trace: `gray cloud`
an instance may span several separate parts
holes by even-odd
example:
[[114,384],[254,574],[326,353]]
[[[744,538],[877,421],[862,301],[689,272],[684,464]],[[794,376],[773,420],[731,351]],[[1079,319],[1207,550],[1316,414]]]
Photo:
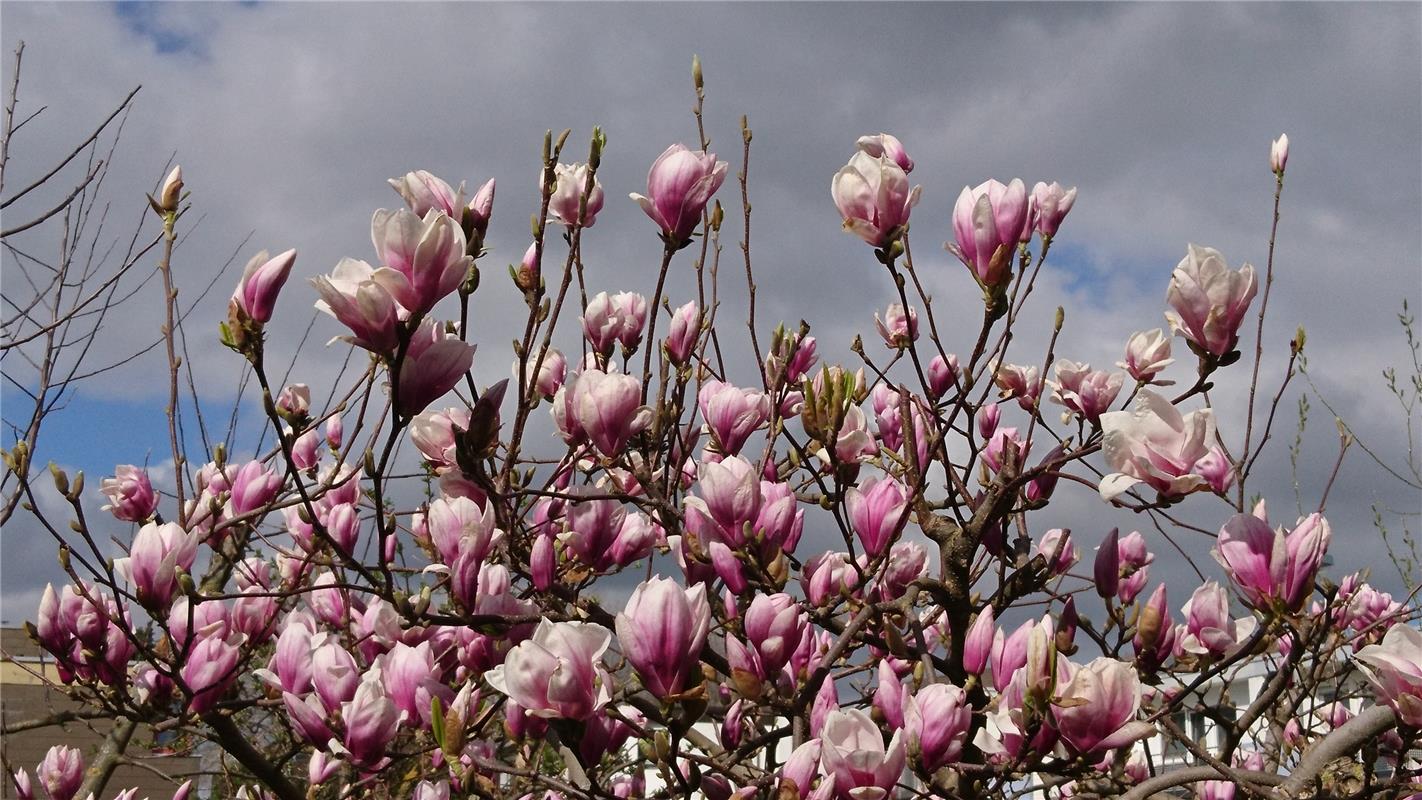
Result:
[[[1069,311],[1058,355],[1110,365],[1130,331],[1159,326],[1167,277],[1189,241],[1219,247],[1232,263],[1265,263],[1273,183],[1266,166],[1267,143],[1282,130],[1293,139],[1263,372],[1271,388],[1282,370],[1283,343],[1299,323],[1308,327],[1311,373],[1322,391],[1389,460],[1406,458],[1400,415],[1382,391],[1380,370],[1407,357],[1394,317],[1402,299],[1422,300],[1418,263],[1422,191],[1421,8],[1408,4],[853,5],[441,4],[161,4],[122,13],[110,5],[7,4],[3,48],[28,41],[21,101],[50,107],[14,145],[14,186],[43,170],[135,84],[144,84],[108,187],[114,204],[137,206],[173,152],[185,168],[198,224],[180,250],[177,267],[187,296],[206,283],[250,231],[237,268],[257,249],[297,247],[301,254],[272,331],[272,359],[289,360],[309,318],[306,281],[346,255],[370,258],[370,212],[399,202],[382,181],[417,167],[472,185],[495,176],[500,192],[473,323],[483,381],[507,374],[507,334],[522,307],[502,272],[526,247],[543,130],[570,127],[569,160],[581,159],[593,123],[608,130],[607,209],[584,238],[591,288],[650,290],[661,244],[626,192],[642,190],[648,164],[671,141],[694,141],[688,61],[699,52],[708,78],[707,129],[714,151],[739,166],[739,114],[746,113],[755,132],[750,171],[760,323],[808,319],[830,358],[846,358],[855,331],[873,348],[872,311],[893,300],[891,286],[860,241],[839,232],[828,183],[862,132],[895,131],[914,155],[925,198],[914,214],[913,247],[950,350],[968,351],[980,311],[977,288],[941,248],[957,191],[990,177],[1063,180],[1082,191],[1011,358],[1040,362],[1053,306]],[[1368,508],[1373,501],[1416,512],[1419,498],[1355,454],[1331,497],[1341,568],[1385,564]],[[198,307],[189,336],[198,385],[214,401],[231,393],[240,363],[213,335],[235,272]],[[5,613],[53,562],[18,519],[5,534]],[[87,386],[89,397],[153,402],[162,386],[163,362],[156,352]],[[736,241],[727,236],[721,274],[728,353],[749,357],[741,326],[746,298]],[[1292,494],[1285,441],[1291,439],[1297,386],[1286,395],[1267,475],[1256,486],[1283,510]],[[295,374],[325,396],[345,354],[320,346],[339,326],[321,316]],[[1305,498],[1317,495],[1332,463],[1332,424],[1316,402],[1301,471]],[[1120,515],[1067,486],[1060,512],[1089,545]],[[95,358],[130,352],[157,335],[152,313],[131,313],[111,322]],[[1215,390],[1226,435],[1242,435],[1240,367]],[[43,455],[94,469],[143,456],[97,451]],[[689,250],[679,257],[667,292],[675,302],[693,295]],[[719,197],[734,212],[740,203],[730,181]]]

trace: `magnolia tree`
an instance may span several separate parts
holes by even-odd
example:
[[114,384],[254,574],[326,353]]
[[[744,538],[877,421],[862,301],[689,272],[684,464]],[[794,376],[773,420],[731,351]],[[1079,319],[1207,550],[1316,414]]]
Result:
[[[162,223],[173,483],[159,487],[142,468],[121,465],[99,483],[110,519],[84,516],[85,483],[53,470],[71,518],[44,515],[27,447],[5,454],[31,508],[56,541],[68,582],[47,588],[29,632],[52,660],[64,692],[102,717],[177,733],[180,745],[220,757],[215,795],[282,798],[705,798],[1146,797],[1172,789],[1206,797],[1399,796],[1419,787],[1408,753],[1422,729],[1422,641],[1411,609],[1356,577],[1321,574],[1332,531],[1322,509],[1296,520],[1272,519],[1248,490],[1284,386],[1262,384],[1260,335],[1274,266],[1232,268],[1218,250],[1191,244],[1163,290],[1169,330],[1120,331],[1121,362],[1094,368],[1056,351],[1062,308],[1044,350],[1008,350],[1025,319],[1052,315],[1028,301],[1078,193],[1059,184],[987,181],[958,195],[947,246],[983,298],[977,331],[949,330],[935,315],[910,247],[913,159],[892,134],[862,136],[827,197],[899,300],[875,318],[880,345],[854,341],[852,363],[824,363],[808,324],[761,325],[755,316],[747,172],[752,132],[744,126],[738,185],[707,144],[669,146],[652,164],[640,205],[662,254],[645,285],[604,287],[584,263],[582,239],[607,202],[598,174],[605,138],[595,128],[585,163],[564,163],[567,134],[544,140],[541,178],[510,213],[532,212],[532,244],[509,276],[526,302],[526,321],[480,344],[489,359],[512,332],[512,377],[487,386],[474,379],[471,337],[495,184],[467,191],[421,170],[389,181],[405,207],[374,212],[370,261],[347,257],[309,286],[286,286],[296,251],[253,256],[234,291],[220,337],[250,368],[273,447],[238,443],[190,465],[181,436],[171,257],[190,205],[177,168],[149,202]],[[365,368],[321,406],[304,383],[274,384],[263,333],[275,314],[314,303]],[[1151,563],[1173,529],[1202,530],[1188,519],[1209,519],[1215,565],[1188,598],[1169,598]],[[112,796],[78,750],[59,747],[38,765],[7,765],[22,797]],[[1053,499],[1071,491],[1137,513],[1140,531],[1070,531],[1054,527]],[[751,296],[749,328],[720,302],[722,237],[741,238],[734,274]],[[1224,369],[1247,373],[1247,405],[1220,415],[1243,425],[1218,429],[1210,390]],[[1215,720],[1222,744],[1207,749],[1177,721],[1191,711]],[[1226,687],[1262,661],[1269,680],[1243,701]],[[1281,136],[1271,151],[1276,223],[1289,146]],[[694,273],[694,297],[663,297],[669,273]],[[749,368],[724,355],[745,335],[762,360]],[[1367,698],[1316,714],[1316,696]],[[1305,344],[1302,331],[1290,343],[1285,385]]]

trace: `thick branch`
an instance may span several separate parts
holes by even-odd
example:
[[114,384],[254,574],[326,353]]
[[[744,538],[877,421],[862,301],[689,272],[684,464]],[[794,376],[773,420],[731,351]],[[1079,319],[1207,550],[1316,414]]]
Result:
[[[1121,800],[1144,800],[1173,787],[1209,780],[1218,780],[1223,777],[1216,768],[1208,765],[1200,765],[1174,770],[1148,779],[1138,784],[1122,795]],[[1266,772],[1239,770],[1238,774],[1247,778],[1256,783],[1268,785],[1278,785],[1284,781],[1284,776]]]
[[203,716],[204,720],[217,736],[219,745],[248,770],[281,800],[305,800],[304,793],[289,781],[281,771],[251,745],[229,717],[216,713],[210,713]]
[[1282,798],[1293,798],[1301,795],[1329,763],[1355,752],[1387,731],[1397,726],[1396,712],[1389,706],[1377,705],[1362,712],[1316,743],[1301,759],[1298,765],[1283,786],[1276,790],[1276,796]]
[[131,719],[121,718],[116,720],[100,750],[91,763],[86,773],[84,782],[75,797],[99,797],[103,792],[104,788],[121,759],[135,731],[137,723]]

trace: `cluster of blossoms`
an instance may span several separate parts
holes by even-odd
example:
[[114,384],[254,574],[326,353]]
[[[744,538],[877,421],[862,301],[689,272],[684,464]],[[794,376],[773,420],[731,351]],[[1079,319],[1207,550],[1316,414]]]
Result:
[[[904,291],[918,282],[906,240],[921,188],[908,186],[914,161],[894,135],[864,136],[831,187],[845,229],[867,242],[901,294],[874,323],[893,360],[854,368],[829,362],[808,326],[777,329],[755,370],[727,369],[714,331],[714,274],[697,270],[698,299],[678,304],[661,293],[676,252],[700,244],[703,259],[718,253],[722,209],[713,203],[729,166],[707,151],[674,144],[653,162],[640,205],[663,247],[655,293],[599,291],[580,300],[577,335],[552,346],[563,308],[578,305],[582,232],[606,213],[597,131],[587,163],[561,164],[562,142],[546,146],[533,242],[510,274],[530,313],[508,381],[476,387],[469,327],[437,319],[438,305],[456,294],[465,312],[476,291],[495,194],[492,180],[472,195],[422,170],[389,181],[407,207],[376,212],[370,225],[376,264],[349,258],[313,281],[318,307],[346,329],[337,339],[371,354],[363,389],[390,402],[363,402],[346,430],[344,406],[314,410],[308,385],[292,383],[272,398],[261,344],[296,254],[254,257],[233,296],[223,340],[252,364],[280,447],[242,462],[220,453],[192,476],[179,475],[170,518],[144,469],[123,465],[101,486],[113,518],[138,526],[112,569],[46,592],[33,631],[66,683],[137,719],[201,727],[273,796],[288,800],[338,782],[341,797],[768,797],[831,800],[1001,794],[1030,774],[1056,776],[1060,793],[1117,795],[1157,773],[1139,742],[1168,732],[1157,721],[1203,700],[1185,682],[1263,656],[1293,671],[1307,647],[1315,665],[1355,659],[1395,718],[1422,727],[1422,636],[1405,622],[1413,613],[1358,577],[1319,591],[1332,528],[1320,512],[1274,530],[1262,506],[1243,506],[1248,461],[1231,457],[1202,387],[1233,360],[1258,285],[1252,266],[1232,271],[1218,251],[1191,245],[1168,283],[1169,326],[1199,359],[1193,387],[1172,400],[1157,392],[1175,359],[1163,329],[1130,334],[1118,372],[1059,357],[1040,367],[1012,363],[995,326],[1010,326],[1078,194],[1057,183],[989,180],[957,197],[949,247],[984,293],[984,330],[967,359],[944,349],[927,298]],[[1063,528],[1050,504],[1065,476],[1160,525],[1159,510],[1205,492],[1230,509],[1213,548],[1223,580],[1202,581],[1174,617],[1151,533],[1079,533]],[[77,790],[78,754],[53,751],[36,773],[51,798],[66,800]],[[1280,684],[1277,726],[1296,721],[1303,684]],[[1341,712],[1291,734],[1298,743],[1348,723]],[[544,273],[555,243],[561,225],[566,266]],[[1043,398],[1062,408],[1060,432],[1042,410]],[[1229,755],[1253,773],[1265,764],[1240,750]],[[420,492],[395,490],[409,470]],[[1224,797],[1223,787],[1201,783],[1202,796]],[[1281,182],[1287,150],[1270,161]],[[399,460],[408,439],[420,463]]]

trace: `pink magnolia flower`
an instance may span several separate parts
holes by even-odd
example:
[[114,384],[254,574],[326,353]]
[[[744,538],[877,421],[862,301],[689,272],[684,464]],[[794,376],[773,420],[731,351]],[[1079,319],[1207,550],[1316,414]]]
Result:
[[1012,364],[995,363],[992,367],[994,381],[1001,391],[1000,396],[1004,398],[1015,398],[1022,409],[1031,412],[1035,409],[1043,388],[1044,380],[1037,367]]
[[1102,479],[1099,489],[1102,498],[1110,501],[1142,481],[1167,497],[1184,495],[1208,487],[1207,479],[1199,473],[1198,463],[1209,455],[1215,438],[1215,426],[1212,409],[1205,408],[1183,415],[1166,399],[1147,389],[1141,389],[1131,410],[1104,413],[1100,417],[1103,453],[1107,462],[1115,472]]
[[888,347],[903,349],[918,338],[918,319],[916,310],[909,306],[906,315],[903,304],[895,303],[889,306],[882,321],[876,312],[875,317],[875,325],[878,332]]
[[103,479],[100,483],[100,491],[111,501],[102,508],[111,512],[116,519],[129,522],[144,522],[152,516],[158,505],[158,497],[153,488],[146,470],[132,465],[120,465],[115,467],[115,477]]
[[1339,600],[1346,599],[1346,605],[1341,611],[1339,623],[1365,634],[1367,638],[1362,641],[1355,641],[1355,649],[1359,644],[1374,643],[1382,637],[1387,630],[1405,618],[1405,607],[1388,593],[1382,592],[1365,583],[1359,585],[1355,583],[1346,590],[1340,585]]
[[261,587],[250,587],[241,591],[241,595],[234,600],[229,616],[232,629],[248,636],[248,647],[260,646],[270,639],[273,632],[279,604],[277,599],[266,594],[266,590]]
[[833,680],[825,680],[820,685],[811,707],[809,718],[809,732],[812,737],[820,737],[830,714],[839,711],[841,707],[837,688]]
[[996,643],[995,613],[992,605],[987,604],[974,618],[966,634],[963,653],[963,665],[966,672],[973,675],[981,675],[986,668]]
[[270,258],[267,251],[261,251],[248,262],[239,283],[234,292],[231,301],[247,318],[259,323],[264,323],[270,320],[278,296],[292,269],[296,256],[295,249],[290,249]]
[[700,333],[702,318],[700,310],[695,301],[691,301],[673,310],[669,332],[664,343],[664,350],[670,362],[676,365],[683,365],[688,363],[694,351]]
[[765,425],[770,415],[770,398],[759,390],[741,388],[716,380],[709,380],[702,384],[698,392],[698,406],[719,452],[726,455],[738,454],[751,433]]
[[1119,539],[1118,552],[1120,580],[1117,595],[1122,603],[1131,603],[1144,587],[1148,579],[1150,565],[1154,559],[1153,553],[1149,552],[1143,536],[1136,530]]
[[[900,394],[887,383],[878,383],[871,394],[878,437],[885,448],[903,453],[904,437],[902,416],[900,412]],[[931,425],[924,401],[916,395],[910,395],[910,408],[917,464],[926,469],[928,464],[928,441]]]
[[1027,663],[1028,643],[1037,624],[1035,621],[1029,620],[1020,625],[1010,636],[1001,629],[994,631],[990,652],[989,662],[991,666],[994,687],[1002,692],[1011,681],[1015,672]]
[[351,330],[351,336],[337,338],[381,355],[392,355],[399,344],[397,328],[399,321],[399,307],[391,293],[379,282],[374,279],[374,269],[366,262],[343,257],[330,276],[319,276],[311,281],[320,296],[314,307],[332,316]]
[[565,441],[573,445],[587,440],[605,457],[614,458],[620,454],[632,436],[646,428],[652,417],[652,409],[640,405],[641,381],[632,375],[589,369],[567,381],[554,398],[552,409],[554,421]]
[[309,584],[314,589],[306,594],[306,603],[318,619],[334,627],[345,627],[348,605],[346,591],[330,585],[336,583],[335,574],[323,569]]
[[33,788],[29,774],[23,767],[10,773],[10,777],[16,791],[19,800],[34,800]]
[[729,592],[733,595],[743,594],[749,587],[743,563],[736,558],[735,554],[725,542],[718,540],[712,540],[706,544],[712,565],[717,576],[721,578]]
[[113,620],[131,624],[127,610],[109,595],[86,583],[83,588],[87,596],[71,585],[66,585],[58,595],[48,584],[38,609],[36,632],[42,645],[55,657],[61,680],[68,683],[76,678],[111,685],[126,679],[134,647],[123,630]]
[[219,467],[216,462],[209,462],[198,470],[195,476],[195,484],[201,489],[214,496],[231,490],[231,477],[235,469],[230,463]]
[[201,636],[189,652],[181,670],[182,679],[193,694],[188,706],[193,713],[202,714],[212,709],[238,677],[238,667],[241,657],[241,649],[248,639],[245,635],[237,632],[228,632],[224,625]]
[[483,561],[502,542],[503,532],[495,527],[494,517],[490,506],[481,506],[468,498],[458,497],[449,499],[441,498],[431,501],[426,516],[426,523],[431,543],[441,560],[450,565],[465,551],[474,561]]
[[928,551],[916,542],[898,541],[891,546],[883,571],[873,587],[882,600],[892,600],[902,596],[912,582],[926,574],[928,570]]
[[856,147],[870,156],[876,158],[885,157],[892,161],[905,173],[911,173],[914,167],[914,163],[905,150],[900,140],[896,137],[887,133],[861,136],[856,142]]
[[453,407],[438,411],[429,411],[414,416],[409,425],[410,436],[417,449],[436,468],[456,466],[455,449],[455,432],[465,430],[469,427],[470,411],[466,408]]
[[1057,380],[1047,382],[1053,389],[1051,399],[1091,422],[1097,423],[1102,413],[1107,412],[1119,393],[1124,379],[1120,373],[1101,370],[1092,370],[1088,364],[1081,364],[1061,358],[1054,365]]
[[275,404],[279,414],[288,419],[306,417],[310,411],[310,389],[308,385],[303,383],[296,383],[285,386],[280,392]]
[[715,154],[689,149],[681,144],[673,144],[658,157],[649,171],[647,185],[647,196],[634,193],[630,196],[660,228],[669,243],[676,246],[688,241],[700,220],[705,206],[721,185],[729,166],[726,162],[717,160]]
[[1065,659],[1058,659],[1056,649],[1056,622],[1049,614],[1045,614],[1040,621],[1029,629],[1026,646],[1026,660],[1021,672],[1021,678],[1028,696],[1044,701],[1051,696],[1054,687],[1061,673],[1060,667],[1065,663]]
[[615,624],[618,641],[623,654],[633,666],[648,691],[660,698],[667,698],[682,691],[697,664],[709,630],[711,613],[705,594],[706,586],[700,583],[686,589],[669,579],[654,577],[635,588],[623,611],[617,615]]
[[[170,637],[179,647],[188,647],[190,638],[195,634],[205,635],[229,626],[229,610],[221,601],[206,601],[191,605],[186,597],[179,597],[174,601],[167,618]],[[66,589],[66,601],[69,596]]]
[[1063,741],[1076,753],[1085,754],[1126,746],[1155,732],[1153,724],[1135,720],[1140,707],[1141,691],[1138,674],[1131,664],[1102,656],[1081,668],[1064,661],[1070,671],[1070,679],[1057,687],[1063,702],[1054,703],[1052,710],[1054,721]]
[[1230,518],[1220,530],[1214,555],[1224,568],[1249,605],[1262,610],[1278,607],[1296,612],[1313,591],[1315,576],[1321,564],[1331,538],[1331,527],[1322,515],[1315,513],[1299,520],[1292,532],[1270,530],[1267,522],[1251,514],[1238,514]]
[[638,293],[625,292],[609,295],[605,292],[600,292],[590,300],[582,318],[584,336],[596,351],[606,355],[611,353],[615,344],[620,342],[624,348],[633,349],[639,344],[646,321],[647,311],[647,299]]
[[[555,396],[565,380],[567,369],[566,359],[560,351],[555,348],[549,348],[539,364],[535,354],[530,356],[526,363],[527,374],[524,382],[543,397],[550,399]],[[517,370],[517,362],[515,362],[515,373]],[[535,365],[538,370],[534,373]]]
[[313,648],[310,655],[314,690],[325,708],[334,709],[353,698],[361,682],[361,673],[353,655],[332,636],[325,634],[320,634],[312,639]]
[[810,739],[795,749],[785,761],[780,772],[780,781],[787,781],[796,787],[799,797],[809,797],[812,782],[818,777],[823,745],[819,739]]
[[1277,174],[1281,174],[1285,171],[1289,154],[1289,139],[1286,133],[1271,142],[1270,157],[1269,161],[1271,171]]
[[928,376],[931,390],[936,398],[942,398],[955,384],[957,379],[958,363],[956,355],[950,353],[946,360],[940,355],[936,355],[931,359],[928,369]]
[[462,185],[458,192],[443,180],[425,170],[416,170],[401,177],[388,179],[387,183],[400,195],[415,216],[422,218],[431,210],[439,211],[452,218],[458,220],[462,215],[463,210],[462,195]]
[[1359,650],[1354,657],[1370,681],[1379,700],[1393,707],[1402,721],[1414,727],[1422,727],[1422,632],[1406,624],[1399,624],[1391,627],[1383,637],[1381,643],[1369,645]]
[[[297,436],[291,447],[292,462],[299,470],[310,470],[315,468],[319,462],[319,452],[320,438],[316,430],[312,428]],[[283,436],[290,437],[294,435],[294,431],[289,427],[285,427]]]
[[341,718],[346,732],[340,742],[330,742],[331,749],[345,753],[354,764],[369,768],[377,768],[387,761],[386,752],[389,744],[398,732],[401,714],[397,706],[387,695],[377,670],[371,670],[360,683],[350,700],[341,704]]
[[740,456],[729,456],[718,462],[706,461],[699,466],[697,484],[698,494],[686,497],[684,503],[688,510],[686,527],[704,540],[718,540],[737,549],[746,543],[745,526],[756,519],[762,505],[761,480],[754,464]]
[[462,219],[455,215],[460,220],[467,231],[471,230],[479,235],[476,242],[486,233],[492,214],[492,210],[496,189],[496,180],[491,178],[479,187],[470,201],[464,208]]
[[[554,168],[555,187],[549,203],[549,213],[557,221],[569,227],[579,224],[579,208],[588,177],[588,164],[579,163],[570,165],[559,163]],[[581,219],[581,227],[593,227],[597,215],[604,203],[604,194],[600,181],[595,178]]]
[[411,800],[450,800],[450,787],[448,781],[441,781],[434,783],[423,779],[416,787]]
[[1173,626],[1168,605],[1166,584],[1159,584],[1141,609],[1136,620],[1135,634],[1132,640],[1138,666],[1147,670],[1154,670],[1164,663],[1175,649],[1177,630]]
[[387,696],[400,711],[404,721],[424,726],[430,726],[433,700],[439,698],[442,709],[448,709],[456,693],[438,680],[440,674],[430,640],[412,646],[399,641],[387,652],[380,657],[380,677]]
[[127,568],[131,575],[139,602],[149,608],[166,609],[178,587],[178,570],[190,571],[197,553],[199,536],[185,531],[176,523],[159,524],[151,522],[142,526],[134,537],[127,560]]
[[546,591],[553,583],[556,577],[557,563],[556,537],[551,533],[543,533],[538,536],[532,548],[530,559],[530,575],[535,588],[541,591]]
[[594,499],[571,503],[567,509],[563,542],[571,554],[584,564],[598,571],[604,571],[616,566],[625,566],[645,556],[658,539],[658,530],[647,515],[637,512],[628,512],[627,507],[612,499]]
[[1328,729],[1332,730],[1343,726],[1355,716],[1344,702],[1335,701],[1323,705],[1315,709],[1314,715],[1324,722]]
[[835,796],[844,800],[880,800],[889,796],[904,770],[906,755],[902,731],[896,731],[886,746],[878,726],[864,711],[857,709],[840,709],[829,713],[821,732],[821,768],[833,778]]
[[848,491],[845,500],[846,507],[851,523],[863,546],[867,555],[874,557],[885,551],[902,526],[910,498],[909,490],[892,476],[879,479],[869,479]]
[[82,786],[84,775],[84,763],[82,755],[79,749],[61,745],[55,745],[50,748],[36,769],[36,778],[51,800],[71,800]]
[[274,500],[283,483],[283,479],[274,468],[269,468],[258,460],[246,462],[232,474],[230,496],[231,514],[235,516],[245,514],[264,507]]
[[294,694],[304,694],[312,690],[313,667],[312,663],[313,635],[317,632],[316,621],[308,612],[298,609],[289,613],[284,620],[267,667],[256,671],[255,675],[269,685]]
[[802,336],[797,332],[786,332],[777,328],[777,334],[764,361],[764,373],[769,384],[774,387],[782,380],[791,385],[798,385],[818,360],[817,341],[813,336]]
[[318,748],[329,748],[334,735],[328,722],[329,712],[315,693],[301,695],[283,691],[282,700],[290,723],[294,732],[303,739]]
[[805,565],[801,580],[806,596],[814,606],[821,606],[830,601],[836,600],[843,594],[853,594],[858,586],[859,574],[851,563],[848,553],[838,552],[826,552],[812,558]]
[[519,288],[525,291],[532,291],[538,288],[542,282],[540,255],[536,240],[528,246],[517,268],[514,272],[514,281]]
[[[904,687],[890,659],[880,660],[877,672],[877,683],[873,695],[872,706],[882,717],[889,729],[899,729],[904,727],[905,706],[907,698]],[[909,749],[912,754],[913,744],[910,740]]]
[[1037,553],[1045,558],[1050,575],[1059,576],[1064,574],[1079,561],[1080,556],[1075,545],[1072,540],[1070,531],[1066,529],[1055,528],[1047,531],[1037,545]]
[[1171,341],[1160,328],[1147,331],[1139,331],[1131,335],[1126,344],[1125,359],[1116,365],[1124,369],[1139,383],[1151,383],[1166,385],[1173,382],[1156,380],[1155,375],[1175,361],[1171,356]]
[[503,664],[485,673],[485,679],[495,689],[508,696],[535,717],[588,720],[610,700],[611,678],[600,665],[600,659],[611,643],[611,633],[600,626],[583,622],[552,622],[543,618],[530,638],[512,648]]
[[931,774],[941,767],[958,760],[971,723],[972,708],[963,689],[948,683],[935,683],[925,686],[906,700],[903,715],[909,753],[917,757],[925,773]]
[[994,432],[981,453],[984,463],[994,472],[1001,471],[1010,452],[1012,461],[1020,471],[1030,451],[1030,444],[1022,441],[1016,427],[999,427]]
[[392,212],[382,209],[374,214],[372,221],[372,241],[383,266],[372,273],[372,279],[386,288],[389,293],[410,314],[421,314],[430,310],[439,300],[455,291],[466,278],[474,259],[466,253],[467,241],[464,232],[456,220],[437,210],[428,211],[421,217],[404,208]]
[[1029,220],[1029,197],[1024,183],[1018,178],[1005,185],[992,179],[974,188],[964,187],[957,200],[952,214],[956,241],[945,246],[968,267],[982,286],[990,288],[1004,284],[1012,275],[1012,260],[1022,233]]
[[1065,188],[1058,182],[1049,183],[1039,182],[1034,185],[1032,192],[1032,204],[1035,210],[1035,229],[1046,239],[1055,236],[1061,223],[1074,204],[1077,194],[1077,187]]
[[1216,582],[1210,581],[1195,590],[1190,599],[1181,610],[1185,621],[1178,632],[1175,645],[1176,652],[1203,655],[1222,656],[1241,643],[1255,630],[1256,622],[1252,616],[1233,621],[1230,616],[1228,592]]
[[794,598],[784,592],[770,595],[758,594],[752,601],[745,614],[744,627],[746,637],[755,651],[767,675],[776,673],[787,663],[809,628],[809,620],[807,614]]
[[844,221],[843,228],[855,234],[872,246],[884,247],[900,234],[908,222],[911,210],[918,202],[922,187],[909,188],[906,171],[888,155],[875,157],[861,149],[853,155],[847,165],[838,171],[832,181],[831,194]]
[[1257,290],[1257,282],[1254,268],[1247,263],[1238,271],[1230,270],[1219,250],[1190,244],[1185,257],[1174,270],[1166,298],[1173,311],[1166,314],[1173,331],[1184,338],[1200,353],[1222,357],[1234,350],[1238,340],[1238,330]]
[[471,368],[476,347],[459,339],[456,334],[446,331],[444,325],[427,317],[412,334],[404,359],[399,365],[398,384],[398,404],[401,415],[415,416],[452,389]]
[[1219,445],[1214,445],[1209,450],[1206,455],[1196,462],[1194,469],[1205,481],[1209,489],[1219,494],[1224,494],[1234,482],[1234,467]]

